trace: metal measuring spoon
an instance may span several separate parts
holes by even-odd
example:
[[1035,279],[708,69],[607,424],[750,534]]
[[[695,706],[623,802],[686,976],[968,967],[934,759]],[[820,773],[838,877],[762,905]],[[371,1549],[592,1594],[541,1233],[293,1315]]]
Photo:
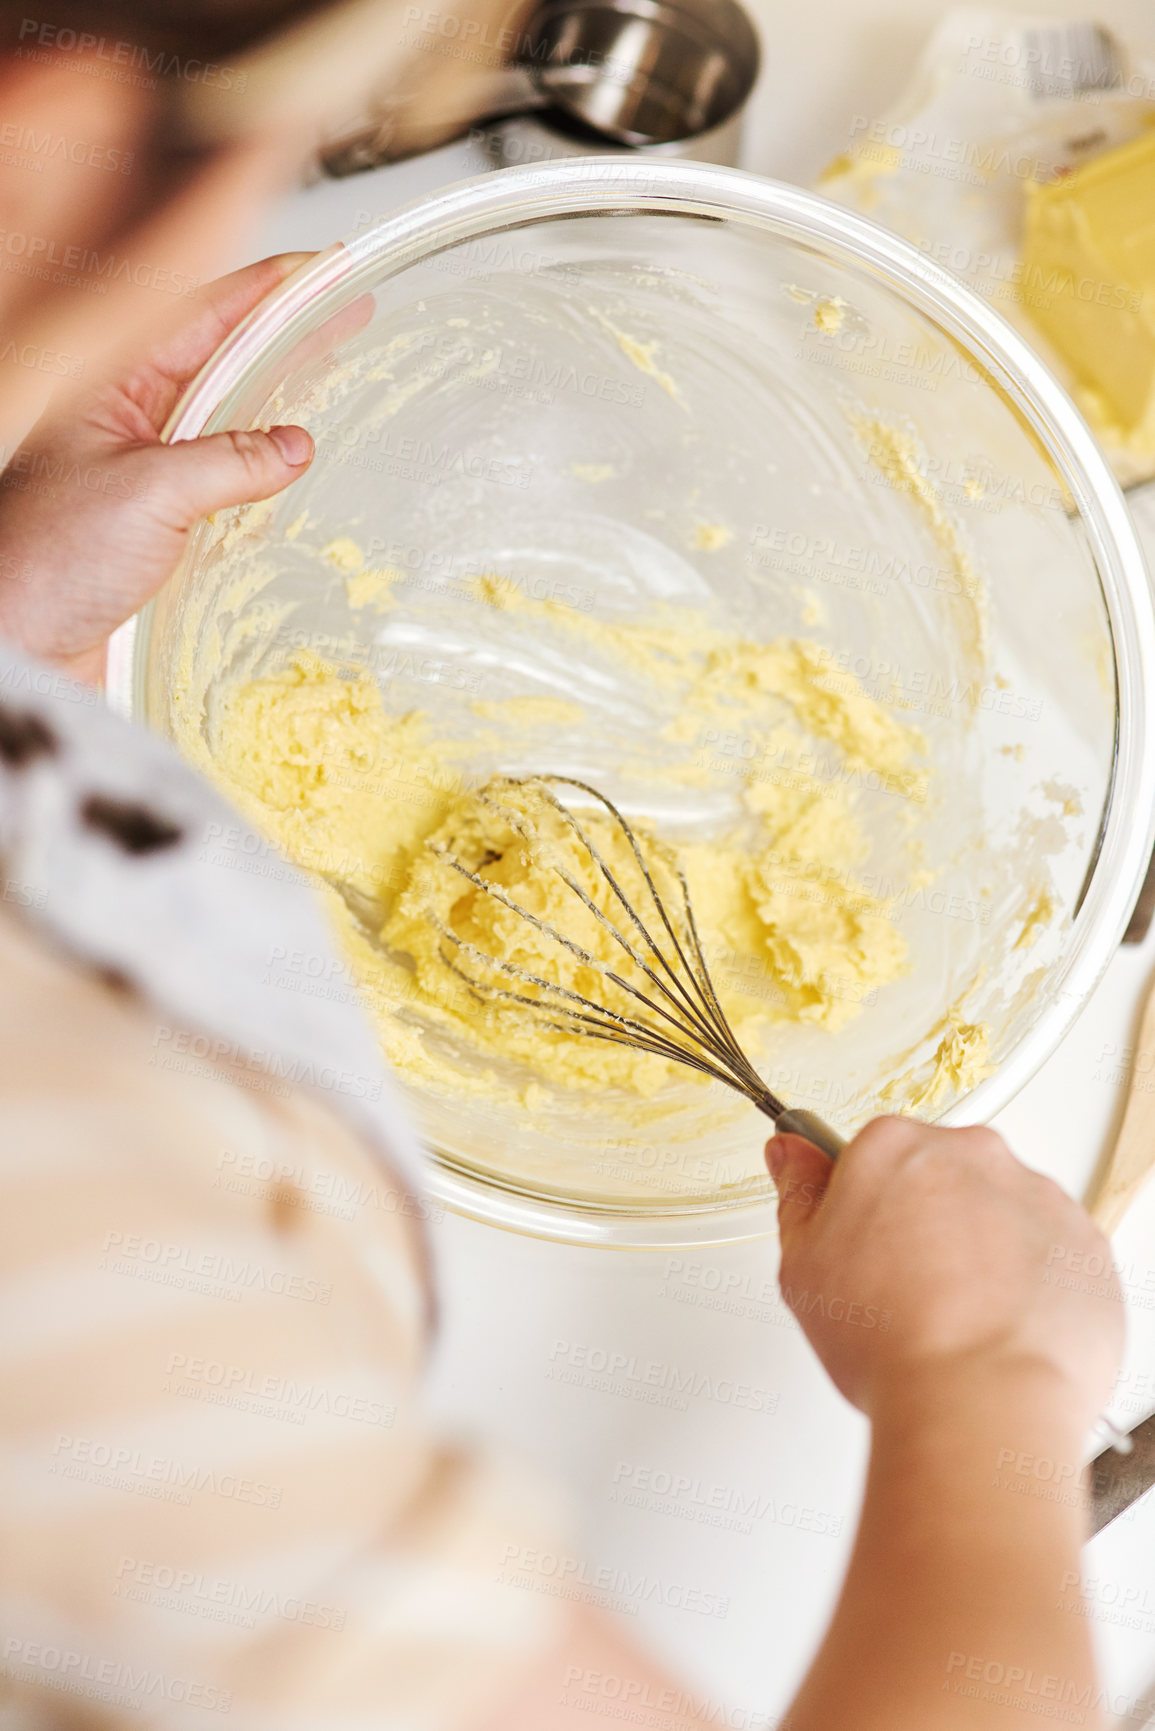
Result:
[[[472,111],[455,116],[456,131],[439,135],[438,145],[483,123],[533,112],[560,130],[601,145],[640,147],[673,144],[715,131],[738,114],[757,78],[760,54],[755,28],[737,0],[553,0],[530,18],[520,58],[479,81]],[[407,131],[394,140],[387,120],[328,147],[321,160],[326,173],[338,178],[420,153]]]

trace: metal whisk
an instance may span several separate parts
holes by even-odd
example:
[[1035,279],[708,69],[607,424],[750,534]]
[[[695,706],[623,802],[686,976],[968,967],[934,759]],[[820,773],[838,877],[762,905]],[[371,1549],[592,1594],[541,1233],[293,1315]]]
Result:
[[[738,1043],[720,1003],[706,963],[683,870],[672,851],[654,844],[654,852],[676,887],[676,904],[672,910],[658,892],[654,871],[630,825],[610,799],[582,781],[563,775],[497,778],[488,788],[531,788],[564,820],[608,887],[616,918],[610,917],[558,859],[545,862],[619,946],[645,982],[633,981],[515,900],[504,888],[458,858],[444,842],[429,842],[437,857],[479,890],[527,922],[640,1006],[627,1014],[532,972],[511,960],[483,952],[430,913],[442,941],[442,959],[482,1001],[504,1002],[548,1015],[554,1028],[652,1053],[704,1073],[743,1094],[775,1124],[776,1132],[800,1134],[835,1159],[845,1141],[814,1112],[788,1108],[764,1083]],[[635,859],[650,907],[647,924],[579,818],[550,790],[554,785],[574,788],[596,800],[617,827]],[[498,810],[509,827],[532,847],[538,839],[525,817],[484,790],[478,798]],[[534,992],[496,985],[478,973],[497,973]]]

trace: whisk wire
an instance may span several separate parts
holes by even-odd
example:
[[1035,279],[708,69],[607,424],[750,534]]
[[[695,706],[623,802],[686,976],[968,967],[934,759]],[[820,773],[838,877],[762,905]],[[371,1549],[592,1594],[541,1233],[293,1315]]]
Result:
[[[514,900],[503,888],[470,869],[435,843],[435,850],[444,862],[511,911],[521,917],[665,1021],[709,1051],[715,1052],[708,1038],[686,1028],[684,1020],[672,1014],[584,948]],[[506,959],[491,956],[466,943],[440,920],[432,918],[439,935],[461,951],[468,952],[482,969],[495,969],[582,1006],[594,1016],[564,1010],[565,1015],[594,1027],[605,1027],[593,1017],[607,1018],[614,1024],[629,1028],[638,1038],[661,1041],[660,1054],[681,1062],[685,1056],[685,1048],[643,1023],[598,1005],[579,993],[533,973]],[[474,988],[532,1008],[556,1009],[556,1005],[480,982],[443,956],[448,966]],[[650,978],[655,977],[640,958],[634,957]],[[727,1079],[720,1071],[710,1069],[721,1079]],[[619,1035],[617,1043],[631,1043]],[[571,885],[585,901],[582,890]],[[660,1050],[656,1044],[647,1049]],[[656,979],[659,989],[666,989]]]
[[[614,1011],[595,1006],[582,995],[509,962],[488,955],[461,939],[441,922],[434,920],[435,928],[460,951],[487,968],[497,967],[512,976],[555,993],[586,1008],[580,1011],[562,1010],[568,1021],[546,1024],[562,1032],[572,1032],[572,1022],[579,1022],[591,1037],[598,1037],[636,1049],[643,1049],[702,1071],[725,1083],[731,1081],[728,1073],[643,1023]],[[538,1010],[556,1008],[546,1001],[477,980],[451,959],[443,956],[444,963],[464,981],[481,1001],[496,998]],[[649,1003],[643,994],[635,994],[644,1002]]]
[[[661,848],[662,861],[678,888],[680,907],[672,918],[634,832],[612,800],[574,776],[501,777],[499,786],[532,788],[568,826],[629,922],[624,931],[559,859],[544,859],[547,867],[583,905],[649,983],[655,997],[518,901],[500,884],[460,860],[442,840],[429,843],[436,856],[481,892],[532,926],[674,1031],[676,1038],[659,1026],[612,1008],[506,958],[488,954],[462,938],[434,914],[430,916],[444,944],[451,945],[460,961],[442,951],[442,959],[481,1002],[498,1001],[548,1014],[555,1030],[597,1038],[683,1064],[742,1092],[770,1117],[776,1118],[786,1110],[756,1072],[739,1045],[717,997],[695,921],[685,872],[667,849]],[[552,790],[551,784],[576,788],[604,808],[627,844],[670,945],[674,960],[655,938],[585,825]],[[485,788],[477,797],[541,858],[540,840],[525,815]],[[496,971],[544,995],[536,997],[476,976],[461,961],[487,974]],[[629,935],[631,926],[641,944]]]
[[[468,868],[439,844],[434,844],[435,850],[445,863],[472,882],[485,893],[569,951],[582,963],[642,1003],[683,1032],[687,1032],[683,1020],[664,1009],[583,947],[513,899],[503,888]],[[589,1000],[552,982],[528,973],[508,961],[487,955],[471,946],[481,964],[529,980],[547,990],[557,992],[596,1009]],[[641,970],[665,993],[665,987],[609,921],[606,927],[616,935]],[[571,889],[598,913],[583,892],[560,868],[554,868]],[[442,935],[459,945],[461,940],[440,922],[435,922]]]
[[[687,882],[681,865],[663,849],[664,862],[676,879],[696,967],[688,959],[632,829],[614,803],[598,790],[576,778],[552,775],[535,778],[539,782],[556,782],[578,788],[600,802],[612,817],[630,847],[657,910],[681,964],[705,1005],[704,1013],[695,1005],[673,967],[654,941],[593,842],[575,815],[543,787],[542,791],[573,828],[617,896],[668,973],[696,1021],[707,1029],[711,1045],[720,1039],[734,1063],[747,1073],[759,1088],[764,1088],[738,1043],[718,999],[699,938]],[[601,913],[559,868],[555,868],[597,914]]]
[[[604,913],[562,867],[555,864],[552,868],[598,919],[623,945],[655,985],[671,1003],[680,1003],[682,1015],[689,1014],[701,1031],[704,1042],[713,1045],[717,1034],[709,1012],[709,999],[704,1013],[654,940],[593,841],[575,815],[550,793],[548,788],[542,787],[540,791],[572,828],[650,949],[670,978],[674,989],[673,993],[637,955]],[[692,967],[687,960],[631,829],[613,803],[589,785],[574,778],[558,776],[532,778],[538,782],[555,781],[581,789],[599,801],[610,813],[628,842],[682,966],[701,997],[705,995]],[[684,876],[675,863],[667,861],[678,877],[686,910],[689,915],[689,898]]]
[[[614,939],[677,1012],[672,1015],[563,934],[512,900],[499,886],[472,873],[441,844],[436,850],[451,864],[512,911],[519,914],[610,981],[639,1000],[682,1033],[690,1035],[709,1050],[715,1050],[716,1038],[711,1019],[694,1001],[630,903],[592,839],[571,812],[543,784],[547,777],[508,778],[510,785],[532,785],[571,826],[647,944],[670,978],[677,993],[671,991],[630,941],[584,889],[557,861],[549,861],[549,867]],[[606,805],[633,845],[636,857],[687,973],[693,981],[693,971],[687,964],[645,864],[620,813],[597,791],[571,778],[552,778],[586,790]],[[483,794],[482,801],[501,814],[514,830],[532,844],[533,840],[518,812]],[[686,1027],[686,1015],[692,1017],[698,1032]]]

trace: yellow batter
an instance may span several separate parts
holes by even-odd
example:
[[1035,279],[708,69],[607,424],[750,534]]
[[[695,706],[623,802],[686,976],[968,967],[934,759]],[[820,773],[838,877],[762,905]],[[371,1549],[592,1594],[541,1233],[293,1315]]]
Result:
[[[440,843],[605,964],[621,965],[624,953],[548,865],[560,860],[608,913],[613,897],[566,824],[533,789],[475,782],[468,774],[469,744],[437,735],[427,714],[390,714],[375,678],[300,648],[275,672],[228,688],[206,733],[185,738],[231,795],[292,858],[330,884],[347,884],[374,913],[372,934],[333,896],[344,941],[394,1063],[412,1078],[454,1089],[498,1086],[498,1077],[447,1058],[445,1037],[520,1079],[521,1093],[543,1082],[568,1090],[616,1087],[646,1101],[692,1073],[649,1054],[557,1031],[542,1014],[479,999],[451,963],[482,984],[514,984],[477,963],[481,951],[599,1000],[607,997],[606,979],[455,872],[435,850]],[[876,772],[915,802],[926,796],[919,732],[843,676],[833,677],[823,649],[802,639],[755,643],[718,628],[696,611],[669,609],[634,623],[607,623],[553,601],[536,601],[493,576],[473,580],[473,593],[489,607],[524,611],[585,639],[663,693],[675,716],[665,731],[671,741],[697,741],[720,717],[760,745],[752,763],[740,765],[743,821],[731,834],[675,842],[715,981],[739,1038],[757,1048],[768,1025],[796,1021],[836,1030],[907,968],[908,955],[889,903],[863,891],[856,876],[871,849],[857,812],[856,772]],[[473,705],[474,712],[517,735],[530,724],[543,769],[549,768],[551,736],[562,743],[582,720],[579,706],[550,700],[515,698]],[[645,891],[624,838],[607,818],[591,816],[588,831],[633,900]],[[670,780],[705,786],[714,770],[701,749],[670,766]],[[822,741],[830,759],[824,777],[807,768]],[[674,843],[642,834],[649,853]]]

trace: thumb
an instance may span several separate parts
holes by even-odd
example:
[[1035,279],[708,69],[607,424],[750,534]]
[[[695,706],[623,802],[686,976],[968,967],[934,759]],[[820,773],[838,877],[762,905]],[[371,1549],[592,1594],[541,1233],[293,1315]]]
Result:
[[272,496],[302,474],[314,455],[314,441],[303,427],[289,425],[268,430],[234,430],[165,445],[157,444],[135,452],[135,490],[151,499],[170,526],[183,531],[202,516],[228,506],[258,501]]
[[811,1218],[821,1201],[834,1169],[831,1159],[802,1137],[790,1134],[772,1136],[766,1147],[766,1161],[778,1193],[778,1219],[783,1250],[787,1249],[792,1238]]

